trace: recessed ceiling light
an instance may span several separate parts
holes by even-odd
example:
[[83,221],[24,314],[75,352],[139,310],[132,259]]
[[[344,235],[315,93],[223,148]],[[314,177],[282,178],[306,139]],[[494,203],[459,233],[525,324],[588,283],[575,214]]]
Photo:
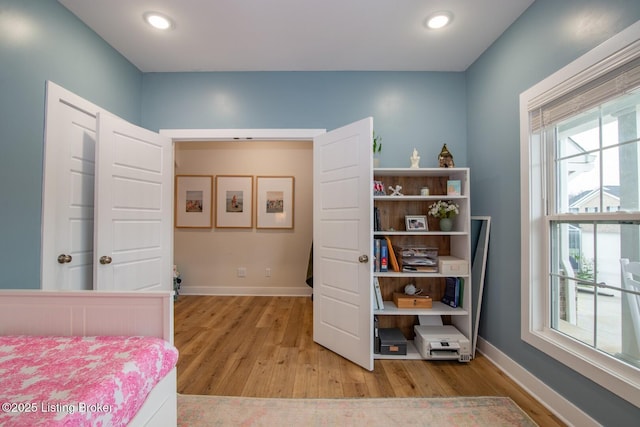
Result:
[[433,14],[428,17],[425,21],[425,26],[430,29],[438,29],[442,28],[446,26],[451,22],[453,18],[453,14],[448,11],[441,11]]
[[157,29],[164,30],[172,29],[173,25],[171,19],[164,15],[156,12],[148,12],[144,14],[144,19],[148,24]]

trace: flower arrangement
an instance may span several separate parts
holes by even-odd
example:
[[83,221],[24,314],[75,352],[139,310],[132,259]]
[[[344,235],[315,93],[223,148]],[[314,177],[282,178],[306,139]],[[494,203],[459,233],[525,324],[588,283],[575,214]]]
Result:
[[440,200],[430,206],[428,213],[432,216],[436,218],[450,218],[458,214],[459,214],[459,206],[455,203],[448,201],[444,201]]

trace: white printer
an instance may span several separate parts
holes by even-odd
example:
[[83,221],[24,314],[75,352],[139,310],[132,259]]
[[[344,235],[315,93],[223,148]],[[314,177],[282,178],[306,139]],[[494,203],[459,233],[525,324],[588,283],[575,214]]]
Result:
[[471,348],[469,340],[452,325],[415,325],[414,328],[415,333],[414,344],[424,359],[435,360],[457,360],[461,362],[469,362],[471,359]]

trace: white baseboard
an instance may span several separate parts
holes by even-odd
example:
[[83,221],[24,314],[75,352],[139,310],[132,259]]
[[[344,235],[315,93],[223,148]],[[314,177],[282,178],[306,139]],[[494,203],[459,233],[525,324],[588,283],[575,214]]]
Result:
[[303,287],[240,287],[236,286],[230,287],[191,286],[182,286],[180,290],[180,295],[207,295],[230,296],[311,296],[313,289],[307,286]]
[[480,336],[478,336],[477,345],[477,350],[482,353],[485,357],[531,395],[536,398],[539,402],[569,426],[592,427],[602,426],[581,410],[514,361]]

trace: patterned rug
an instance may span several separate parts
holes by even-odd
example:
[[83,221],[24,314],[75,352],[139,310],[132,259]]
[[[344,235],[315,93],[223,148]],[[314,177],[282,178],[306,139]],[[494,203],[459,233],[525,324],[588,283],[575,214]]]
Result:
[[391,427],[400,425],[405,426],[438,426],[455,427],[478,426],[537,426],[509,397],[416,398],[342,399],[288,399],[182,395],[178,394],[178,427],[215,426],[342,426]]

